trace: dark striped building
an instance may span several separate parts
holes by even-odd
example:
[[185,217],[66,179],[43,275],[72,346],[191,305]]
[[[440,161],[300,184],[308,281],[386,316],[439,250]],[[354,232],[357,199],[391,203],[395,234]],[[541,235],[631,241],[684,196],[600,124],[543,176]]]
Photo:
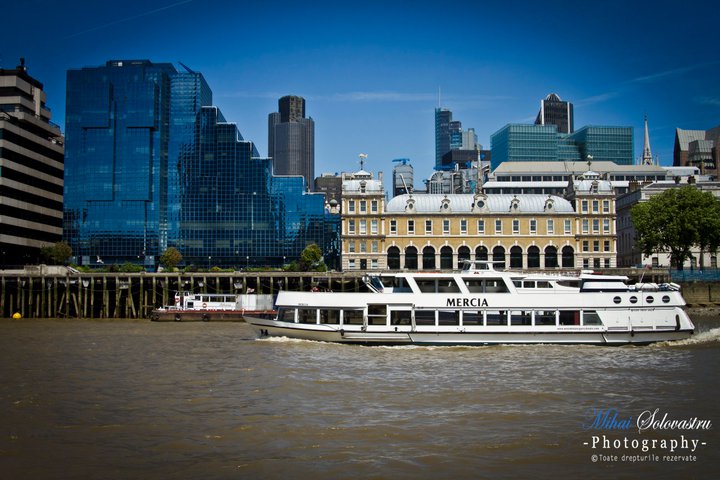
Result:
[[50,122],[51,113],[45,104],[46,96],[41,83],[28,75],[23,58],[20,65],[13,69],[0,69],[0,261],[3,266],[36,263],[39,259],[40,248],[54,244],[62,240],[64,166],[64,141],[59,127]]

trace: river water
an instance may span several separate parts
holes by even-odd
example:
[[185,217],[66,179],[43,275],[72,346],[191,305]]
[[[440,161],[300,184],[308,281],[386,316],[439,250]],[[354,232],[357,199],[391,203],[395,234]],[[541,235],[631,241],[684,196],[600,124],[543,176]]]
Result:
[[[1,320],[0,325],[0,479],[81,479],[370,478],[374,479],[427,478],[720,478],[720,383],[720,328],[706,321],[692,340],[644,347],[538,346],[446,347],[361,347],[282,339],[256,340],[249,326],[242,323],[155,323],[143,321]],[[639,433],[637,418],[646,418],[657,410],[653,425]]]

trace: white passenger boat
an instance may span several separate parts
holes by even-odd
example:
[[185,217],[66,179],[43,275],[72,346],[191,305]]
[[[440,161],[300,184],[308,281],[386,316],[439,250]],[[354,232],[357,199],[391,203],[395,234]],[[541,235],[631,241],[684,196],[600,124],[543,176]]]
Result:
[[244,315],[245,321],[252,325],[260,336],[280,336],[321,341],[366,344],[472,345],[549,343],[615,345],[638,344],[685,339],[692,335],[695,327],[683,309],[685,303],[676,284],[627,284],[627,276],[595,275],[584,270],[579,276],[525,273],[495,270],[491,262],[466,262],[464,270],[456,273],[432,273],[410,272],[370,275],[365,278],[369,292],[342,293],[281,291],[276,301],[277,315],[271,319]]

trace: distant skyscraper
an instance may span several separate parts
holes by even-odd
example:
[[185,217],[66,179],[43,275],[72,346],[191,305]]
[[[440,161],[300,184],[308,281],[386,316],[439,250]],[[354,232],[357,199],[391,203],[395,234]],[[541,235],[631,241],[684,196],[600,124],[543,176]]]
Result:
[[153,267],[156,257],[169,246],[179,246],[180,236],[179,212],[180,206],[179,160],[182,151],[193,148],[196,119],[201,107],[213,103],[211,90],[200,73],[189,71],[180,73],[170,63],[153,63],[147,60],[109,61],[103,66],[69,70],[67,74],[65,202],[64,234],[80,264],[139,262]]
[[564,133],[568,134],[574,132],[573,104],[566,101],[562,101],[557,94],[552,93],[540,102],[540,109],[535,122],[536,125],[557,125],[559,133]]
[[0,246],[2,266],[34,262],[38,260],[40,248],[60,241],[62,237],[64,158],[63,139],[59,127],[50,122],[51,112],[45,105],[46,97],[42,83],[28,75],[23,58],[20,65],[10,70],[0,69]]
[[445,108],[435,108],[435,144],[436,148],[435,157],[435,169],[442,169],[442,158],[444,154],[451,150],[451,144],[450,125],[452,121],[452,112]]
[[268,156],[272,158],[274,175],[300,175],[304,177],[309,188],[314,182],[314,121],[310,118],[305,118],[305,101],[302,97],[294,96],[286,96],[279,99],[279,112],[269,114],[268,123]]

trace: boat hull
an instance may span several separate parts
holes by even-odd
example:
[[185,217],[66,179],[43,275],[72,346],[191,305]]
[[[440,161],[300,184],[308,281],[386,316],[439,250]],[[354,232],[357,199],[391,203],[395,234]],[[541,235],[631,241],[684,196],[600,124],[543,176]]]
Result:
[[170,310],[158,310],[152,310],[150,318],[154,321],[174,321],[178,322],[211,321],[239,322],[244,321],[243,317],[248,314],[258,318],[271,318],[277,313],[273,311],[257,311],[235,310],[182,310],[178,309]]
[[591,331],[573,330],[545,332],[529,331],[510,332],[506,331],[472,331],[468,330],[451,332],[445,331],[399,331],[385,330],[375,331],[347,330],[339,326],[290,324],[269,319],[246,315],[244,320],[251,325],[260,337],[284,337],[327,342],[369,345],[402,345],[467,346],[523,344],[577,344],[600,345],[645,345],[653,343],[687,339],[693,334],[693,330],[676,330],[672,329],[647,331],[617,331],[609,332],[604,329],[598,328]]

